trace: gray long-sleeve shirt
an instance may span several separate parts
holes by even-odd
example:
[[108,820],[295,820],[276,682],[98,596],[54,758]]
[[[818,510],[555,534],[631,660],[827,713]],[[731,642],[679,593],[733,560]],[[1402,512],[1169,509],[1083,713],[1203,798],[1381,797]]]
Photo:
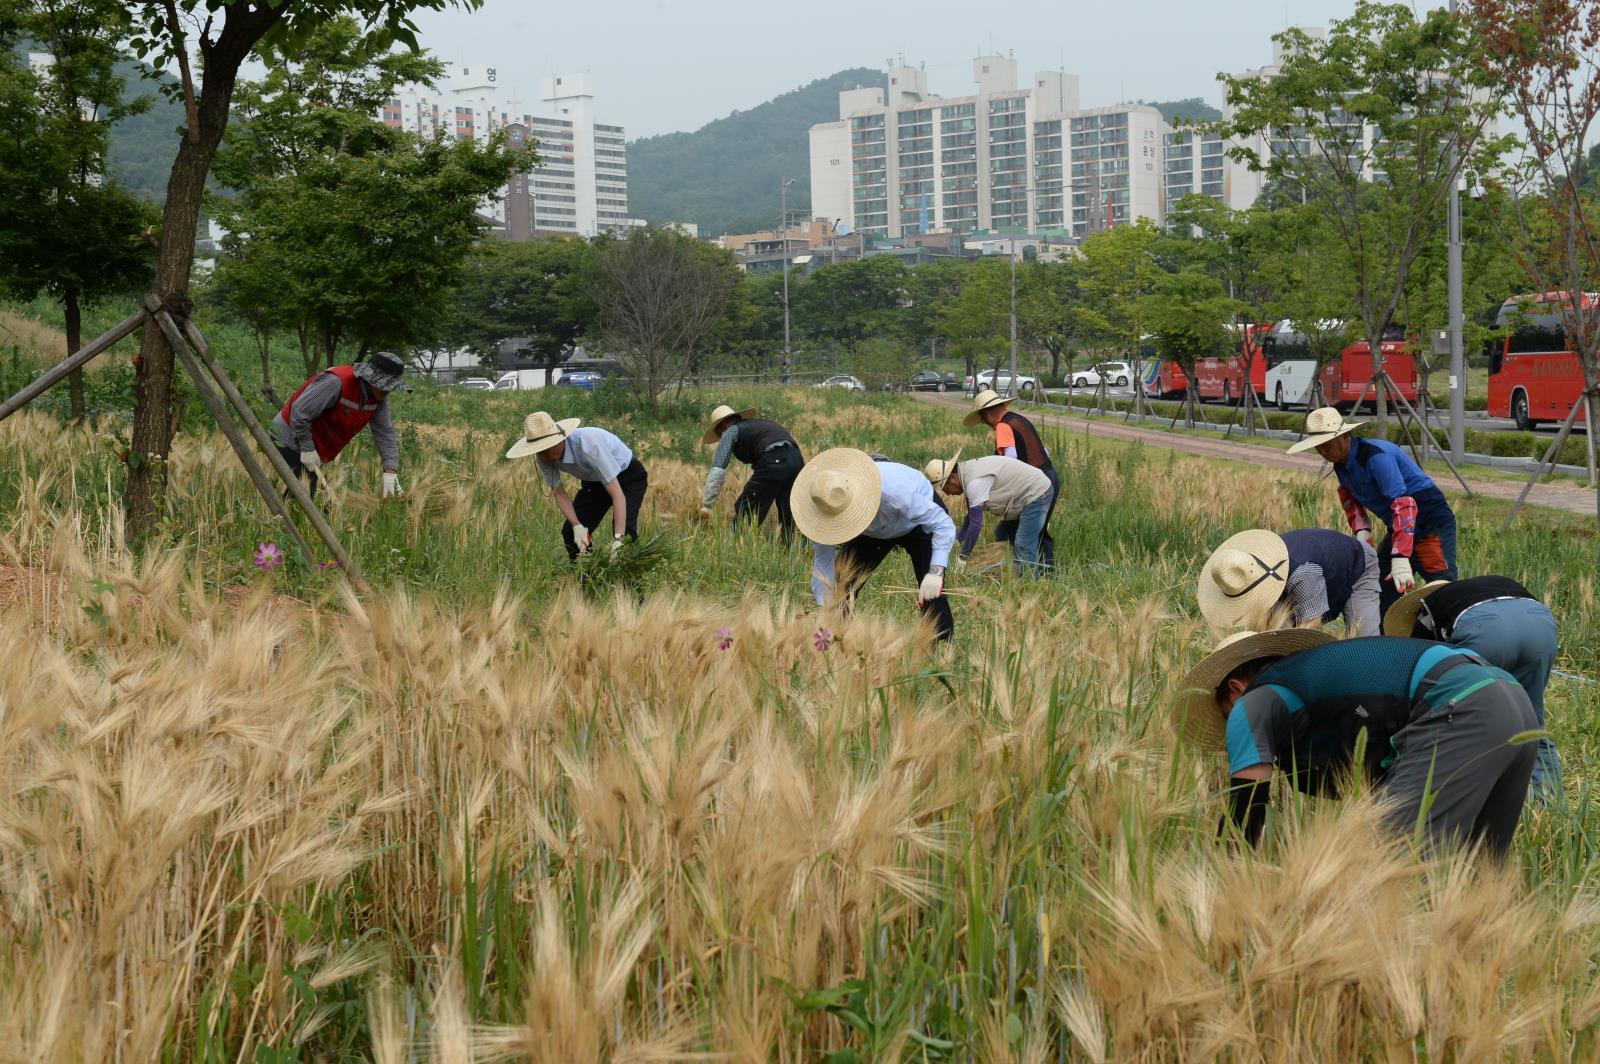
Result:
[[[315,450],[309,423],[325,414],[336,405],[342,393],[342,386],[337,376],[325,371],[312,380],[294,402],[291,424],[286,424],[281,412],[273,420],[273,435],[277,442],[301,452]],[[386,396],[380,403],[368,426],[381,458],[384,469],[398,471],[399,459],[398,436]],[[365,391],[368,386],[362,381],[361,386]]]

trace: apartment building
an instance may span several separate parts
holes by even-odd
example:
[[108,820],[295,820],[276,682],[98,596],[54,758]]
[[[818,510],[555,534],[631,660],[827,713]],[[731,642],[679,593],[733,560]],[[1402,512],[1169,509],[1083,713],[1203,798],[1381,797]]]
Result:
[[628,212],[625,134],[623,127],[596,121],[592,77],[587,73],[553,75],[540,79],[539,106],[529,107],[509,96],[495,67],[464,65],[450,72],[446,88],[439,92],[420,86],[409,87],[381,109],[385,124],[429,137],[442,131],[461,139],[483,141],[503,130],[512,145],[534,144],[540,165],[528,173],[516,175],[501,194],[484,204],[483,213],[492,219],[497,233],[512,241],[550,234],[589,237],[608,230],[644,225]]
[[1163,144],[1163,214],[1169,211],[1187,195],[1204,194],[1223,204],[1228,202],[1234,174],[1242,168],[1227,158],[1225,142],[1219,136],[1190,129],[1181,129],[1165,133]]

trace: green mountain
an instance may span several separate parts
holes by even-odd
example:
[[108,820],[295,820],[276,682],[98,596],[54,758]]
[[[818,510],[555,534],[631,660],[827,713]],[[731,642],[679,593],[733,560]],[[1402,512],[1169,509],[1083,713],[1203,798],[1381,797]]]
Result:
[[1192,97],[1186,99],[1170,101],[1138,101],[1160,111],[1169,125],[1177,125],[1182,121],[1216,121],[1222,118],[1222,112],[1199,97]]
[[152,106],[143,113],[125,119],[111,127],[107,161],[111,174],[135,193],[157,202],[164,200],[167,184],[184,120],[182,106],[160,92],[163,84],[175,84],[175,79],[153,72],[142,63],[130,59],[117,63],[116,72],[124,81],[124,98],[152,97]]
[[882,84],[884,73],[865,68],[845,70],[782,95],[746,111],[736,111],[693,131],[637,139],[628,146],[630,213],[654,223],[696,222],[704,235],[749,231],[776,226],[779,210],[779,184],[785,178],[795,179],[789,191],[789,207],[803,209],[809,205],[809,127],[838,118],[838,93],[845,89]]

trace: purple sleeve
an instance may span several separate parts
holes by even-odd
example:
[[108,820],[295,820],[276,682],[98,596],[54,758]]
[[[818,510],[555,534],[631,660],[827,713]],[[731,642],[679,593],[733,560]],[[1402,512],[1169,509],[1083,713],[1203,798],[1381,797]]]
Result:
[[958,533],[959,554],[963,558],[970,556],[981,534],[983,522],[984,505],[980,504],[969,507],[966,516]]

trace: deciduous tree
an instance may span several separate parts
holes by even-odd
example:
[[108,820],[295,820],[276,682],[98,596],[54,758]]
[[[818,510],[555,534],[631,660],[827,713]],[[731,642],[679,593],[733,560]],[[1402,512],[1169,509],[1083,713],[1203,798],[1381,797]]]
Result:
[[589,242],[571,237],[552,236],[524,242],[480,241],[465,264],[462,279],[456,290],[443,338],[449,346],[467,350],[488,365],[506,341],[516,339],[545,366],[547,375],[567,358],[585,334],[595,327],[598,310],[585,282],[592,251]]

